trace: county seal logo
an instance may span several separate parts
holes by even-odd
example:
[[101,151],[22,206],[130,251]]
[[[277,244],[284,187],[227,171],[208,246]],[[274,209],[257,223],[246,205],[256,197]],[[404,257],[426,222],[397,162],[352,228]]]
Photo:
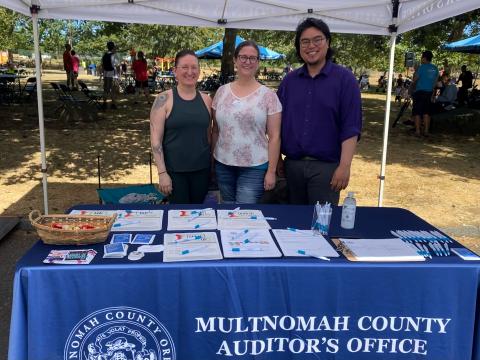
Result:
[[175,348],[171,337],[166,328],[152,314],[139,309],[127,307],[113,307],[100,310],[89,315],[80,321],[71,331],[66,343],[64,351],[64,360],[176,360]]

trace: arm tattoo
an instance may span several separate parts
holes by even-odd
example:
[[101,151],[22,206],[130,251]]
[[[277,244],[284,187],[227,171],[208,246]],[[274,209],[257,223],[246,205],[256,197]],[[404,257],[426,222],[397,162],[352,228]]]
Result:
[[165,105],[168,99],[168,95],[167,93],[163,93],[159,95],[156,98],[152,107],[152,110],[156,110],[159,109]]
[[161,155],[163,152],[163,148],[162,144],[160,144],[156,146],[152,146],[152,150],[154,154],[156,154]]

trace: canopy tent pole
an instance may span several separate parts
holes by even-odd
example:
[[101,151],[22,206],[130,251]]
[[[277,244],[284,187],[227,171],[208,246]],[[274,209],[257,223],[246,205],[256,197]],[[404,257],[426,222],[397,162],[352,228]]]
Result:
[[390,61],[388,75],[387,95],[384,125],[383,147],[382,152],[382,157],[380,173],[379,177],[380,183],[379,190],[378,203],[378,207],[382,207],[385,177],[386,160],[387,156],[387,150],[389,130],[390,112],[392,94],[391,96],[392,89],[393,71],[395,50],[396,38],[396,32],[391,34],[390,47]]
[[45,140],[44,123],[43,100],[43,95],[41,75],[41,56],[39,46],[38,16],[39,6],[34,5],[30,8],[31,12],[33,29],[36,75],[37,99],[40,139],[41,161],[41,166],[43,190],[44,209],[44,213],[48,214],[47,170],[46,161]]
[[389,65],[387,89],[386,108],[385,112],[382,157],[380,173],[379,177],[380,182],[379,186],[378,207],[383,207],[383,197],[385,182],[385,173],[388,141],[390,116],[392,85],[395,53],[395,49],[397,32],[397,21],[399,4],[399,0],[392,0],[392,17],[393,23],[389,26],[390,34],[390,52]]

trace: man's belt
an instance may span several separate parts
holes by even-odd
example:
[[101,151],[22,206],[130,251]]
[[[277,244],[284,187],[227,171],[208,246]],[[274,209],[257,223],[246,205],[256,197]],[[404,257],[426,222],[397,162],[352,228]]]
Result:
[[303,156],[305,157],[300,158],[300,160],[315,161],[319,160],[315,158],[310,156]]

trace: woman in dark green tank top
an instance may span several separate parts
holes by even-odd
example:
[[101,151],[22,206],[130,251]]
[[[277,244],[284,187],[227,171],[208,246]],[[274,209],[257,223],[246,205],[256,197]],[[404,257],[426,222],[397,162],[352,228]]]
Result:
[[159,183],[160,191],[169,197],[170,203],[202,203],[208,190],[210,175],[210,141],[211,119],[210,109],[211,99],[196,90],[196,85],[199,75],[199,64],[194,52],[189,50],[183,50],[176,55],[174,72],[177,82],[177,87],[159,94],[153,105],[150,116],[151,126],[151,140],[153,152],[159,175]]

